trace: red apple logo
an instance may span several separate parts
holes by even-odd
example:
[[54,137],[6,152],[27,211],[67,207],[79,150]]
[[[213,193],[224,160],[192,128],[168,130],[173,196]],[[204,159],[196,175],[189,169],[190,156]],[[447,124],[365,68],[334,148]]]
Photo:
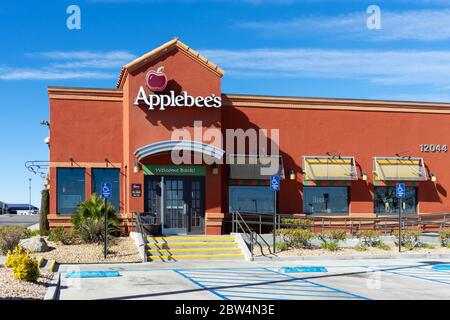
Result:
[[152,91],[157,92],[163,91],[166,88],[167,84],[167,78],[165,74],[164,73],[164,67],[162,66],[155,70],[157,71],[151,70],[147,73],[146,80],[147,85]]

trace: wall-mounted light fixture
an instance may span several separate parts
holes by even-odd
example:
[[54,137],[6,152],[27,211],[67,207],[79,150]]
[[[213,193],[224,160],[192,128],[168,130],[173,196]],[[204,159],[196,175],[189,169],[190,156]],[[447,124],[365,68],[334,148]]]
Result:
[[296,174],[294,169],[290,169],[289,172],[289,179],[292,180],[296,180]]
[[73,167],[74,162],[74,158],[73,157],[69,157],[69,161],[71,162],[71,167]]
[[361,172],[361,178],[363,181],[367,181],[368,177],[366,173],[367,172]]
[[134,162],[133,171],[135,173],[139,173],[139,172],[141,168],[140,164],[136,161]]
[[430,178],[432,182],[436,182],[437,180],[437,176],[430,172]]
[[217,163],[214,162],[211,166],[211,170],[213,175],[217,175],[219,173],[219,169]]

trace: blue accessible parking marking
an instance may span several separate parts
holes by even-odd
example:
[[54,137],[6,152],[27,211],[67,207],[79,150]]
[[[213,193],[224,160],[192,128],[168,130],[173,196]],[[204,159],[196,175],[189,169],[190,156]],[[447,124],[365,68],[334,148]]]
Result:
[[120,275],[118,271],[84,271],[80,272],[70,272],[66,273],[65,277],[68,278],[89,278],[110,277],[119,277]]
[[180,275],[189,280],[198,286],[208,291],[224,300],[233,300],[248,299],[263,300],[267,299],[274,300],[297,300],[324,299],[328,300],[333,299],[362,299],[366,300],[367,298],[331,287],[322,285],[299,277],[285,274],[267,268],[251,269],[216,269],[212,268],[193,270],[191,269],[173,270]]
[[279,271],[279,272],[284,273],[292,273],[311,272],[328,272],[327,268],[320,266],[322,267],[314,266],[306,266],[302,267],[282,267]]
[[445,271],[434,268],[437,266],[404,266],[402,267],[367,267],[368,268],[376,271],[380,271],[395,275],[404,276],[420,280],[429,281],[444,284],[450,284],[450,272]]
[[443,271],[450,271],[450,264],[438,264],[440,265],[436,265],[432,266],[433,271],[434,270]]

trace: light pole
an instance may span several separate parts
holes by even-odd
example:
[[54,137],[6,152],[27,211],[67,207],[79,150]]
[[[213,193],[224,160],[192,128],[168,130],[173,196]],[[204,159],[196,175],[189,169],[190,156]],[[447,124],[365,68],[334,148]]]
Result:
[[31,180],[33,179],[29,178],[28,181],[29,179],[29,214],[31,214]]

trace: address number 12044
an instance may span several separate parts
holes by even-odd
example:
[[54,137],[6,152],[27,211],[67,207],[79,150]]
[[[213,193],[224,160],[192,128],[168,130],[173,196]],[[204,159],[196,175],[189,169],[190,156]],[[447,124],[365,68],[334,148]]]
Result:
[[446,144],[442,145],[438,144],[437,145],[431,144],[421,144],[420,147],[420,152],[429,152],[433,153],[438,152],[447,152],[448,150],[448,148]]

